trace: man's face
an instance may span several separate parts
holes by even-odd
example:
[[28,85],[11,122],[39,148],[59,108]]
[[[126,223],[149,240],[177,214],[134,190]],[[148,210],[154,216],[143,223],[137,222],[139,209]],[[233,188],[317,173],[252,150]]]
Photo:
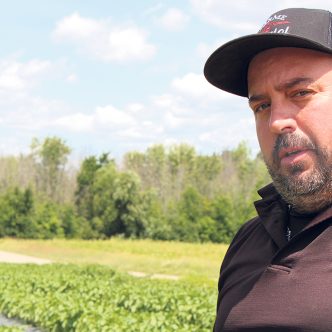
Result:
[[276,187],[285,200],[294,206],[296,210],[303,212],[317,211],[332,203],[332,56],[319,52],[296,48],[275,48],[263,52],[254,57],[249,66],[248,76],[249,103],[255,115],[257,135],[263,156]]

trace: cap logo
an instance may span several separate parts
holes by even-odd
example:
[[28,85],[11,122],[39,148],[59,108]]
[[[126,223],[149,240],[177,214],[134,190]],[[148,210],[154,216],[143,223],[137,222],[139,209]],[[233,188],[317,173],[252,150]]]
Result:
[[[274,15],[269,18],[265,24],[258,33],[276,33],[287,34],[289,30],[290,26],[289,27],[290,22],[286,20],[287,16],[288,15]],[[280,28],[281,25],[286,25],[288,26]]]

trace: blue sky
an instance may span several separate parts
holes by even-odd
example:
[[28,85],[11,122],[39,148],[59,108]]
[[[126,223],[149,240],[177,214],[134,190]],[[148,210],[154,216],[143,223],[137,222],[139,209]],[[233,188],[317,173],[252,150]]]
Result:
[[101,1],[58,0],[54,1],[36,0],[24,1],[2,1],[0,38],[2,42],[0,49],[0,155],[26,153],[33,137],[60,136],[72,148],[74,157],[82,158],[87,155],[109,152],[112,156],[119,158],[128,151],[136,150],[143,151],[153,144],[161,143],[168,145],[184,142],[195,146],[199,153],[211,153],[234,147],[241,141],[247,141],[253,152],[258,152],[254,121],[245,99],[225,93],[209,85],[205,80],[202,73],[205,61],[210,53],[223,43],[236,37],[256,32],[273,11],[289,7],[302,7],[332,9],[330,1],[285,0],[263,4],[260,0],[243,1],[202,0],[156,1]]

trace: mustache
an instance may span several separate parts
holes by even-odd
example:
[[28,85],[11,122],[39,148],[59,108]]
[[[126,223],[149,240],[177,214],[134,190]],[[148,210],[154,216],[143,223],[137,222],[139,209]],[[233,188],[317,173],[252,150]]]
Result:
[[280,160],[279,155],[281,149],[284,148],[299,148],[304,149],[317,150],[317,147],[309,138],[301,136],[297,134],[291,133],[286,134],[278,135],[273,148],[273,159],[274,163],[279,163]]

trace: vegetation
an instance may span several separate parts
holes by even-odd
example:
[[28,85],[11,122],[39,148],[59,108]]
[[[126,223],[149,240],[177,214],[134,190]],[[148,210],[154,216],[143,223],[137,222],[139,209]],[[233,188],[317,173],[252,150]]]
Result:
[[[246,145],[242,142],[237,148],[208,156],[197,153],[193,147],[184,144],[168,147],[160,145],[152,146],[144,152],[131,151],[117,162],[107,153],[97,156],[87,156],[76,169],[68,165],[71,148],[59,137],[49,137],[42,140],[33,139],[30,153],[16,157],[4,156],[0,158],[0,249],[47,258],[65,264],[41,266],[0,264],[0,312],[38,326],[47,331],[208,331],[212,329],[217,291],[215,285],[221,260],[227,248],[223,243],[228,243],[242,223],[256,214],[251,202],[257,198],[256,190],[270,180],[260,156],[252,157]],[[134,278],[121,272],[144,271],[148,276],[156,273],[175,275],[181,278],[177,281],[154,280],[147,278]],[[96,262],[105,266],[88,265]],[[195,242],[210,242],[203,245]],[[76,267],[69,263],[80,263]],[[110,266],[120,271],[110,270]]]
[[242,142],[237,148],[209,156],[198,154],[193,147],[183,144],[167,147],[155,144],[144,152],[133,151],[126,154],[121,162],[117,163],[106,153],[99,156],[89,156],[84,159],[77,170],[68,166],[68,160],[71,150],[62,139],[55,137],[47,137],[43,141],[33,140],[30,153],[16,157],[10,156],[0,158],[0,237],[47,239],[59,238],[106,239],[116,236],[128,238],[148,238],[156,240],[166,240],[192,242],[211,242],[226,243],[230,241],[241,224],[255,215],[255,210],[251,202],[257,198],[256,190],[270,180],[260,155],[252,158],[246,145]]
[[108,268],[99,266],[47,265],[49,266],[18,265],[0,264],[0,311],[10,317],[18,317],[47,331],[90,331],[152,331],[174,331],[178,332],[185,331],[199,332],[210,331],[213,324],[216,293],[212,288],[204,286],[196,286],[187,283],[181,282],[140,279],[117,273]]
[[7,239],[0,239],[0,250],[14,252],[48,259],[58,263],[93,264],[100,264],[109,266],[123,272],[137,271],[146,273],[147,275],[156,274],[165,274],[178,276],[182,279],[208,284],[213,284],[215,287],[218,276],[220,265],[228,246],[223,244],[170,242],[166,241],[139,240],[115,238],[106,241],[92,240],[70,240],[66,239],[42,240],[27,240]]

